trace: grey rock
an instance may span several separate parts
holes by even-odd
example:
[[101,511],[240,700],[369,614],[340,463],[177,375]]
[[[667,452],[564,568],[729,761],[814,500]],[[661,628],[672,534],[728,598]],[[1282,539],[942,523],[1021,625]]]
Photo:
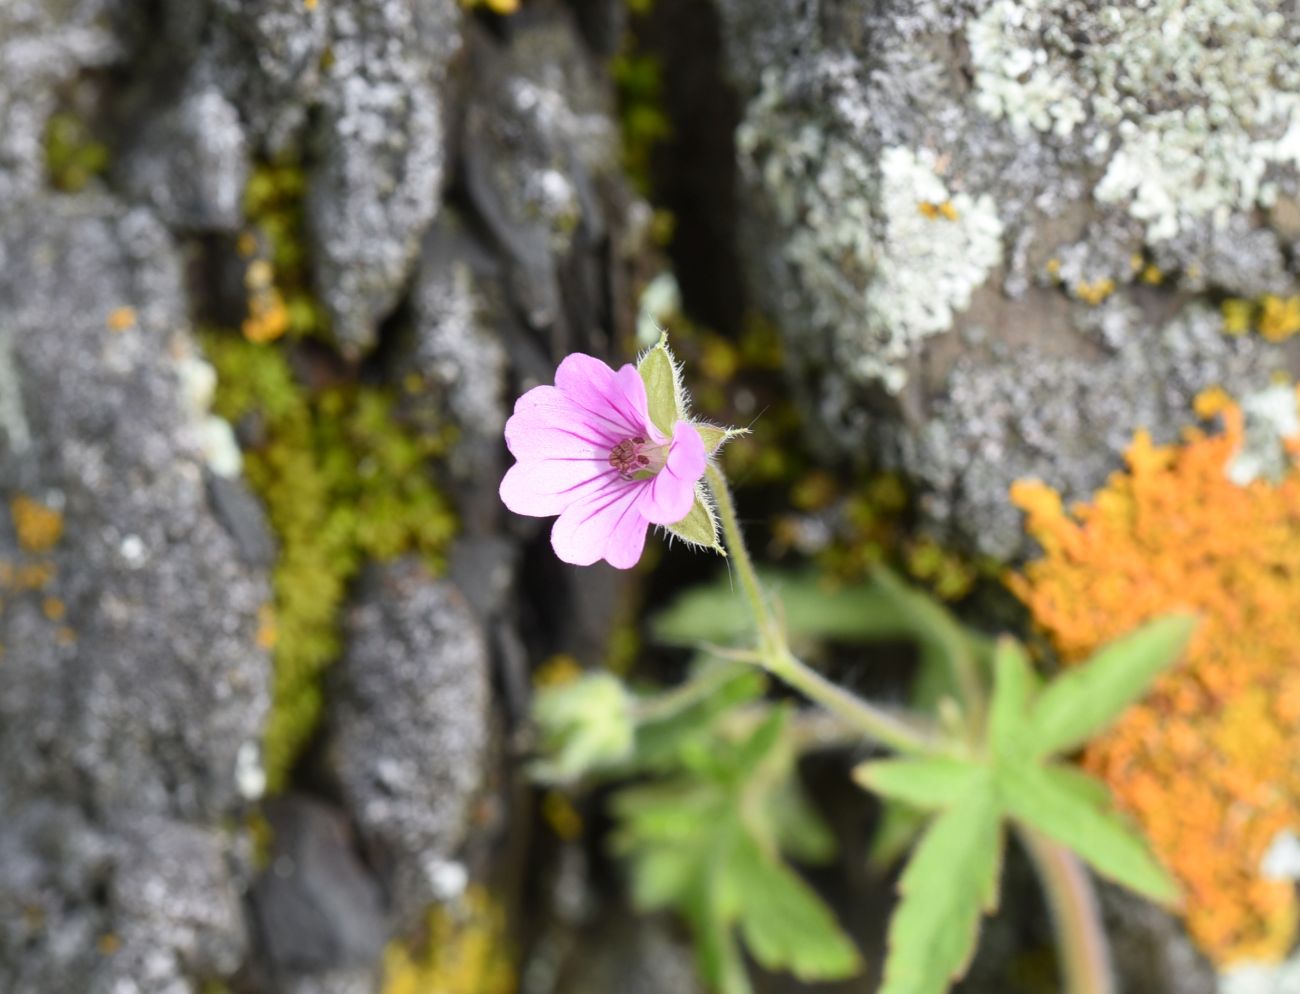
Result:
[[213,0],[211,63],[223,90],[239,108],[255,142],[273,156],[285,151],[300,136],[310,106],[318,98],[323,82],[322,62],[330,39],[330,4],[309,5],[298,0]]
[[395,380],[409,385],[402,394],[403,411],[423,428],[434,430],[450,422],[458,426],[458,435],[447,464],[459,488],[470,491],[459,501],[468,531],[488,531],[499,518],[494,492],[504,470],[500,440],[506,417],[505,385],[507,358],[500,330],[512,321],[499,276],[499,266],[485,246],[472,236],[454,213],[444,213],[426,236],[411,290],[411,327],[393,372]]
[[[600,311],[598,277],[586,267],[612,224],[598,191],[599,180],[616,166],[617,140],[608,93],[589,54],[581,48],[570,16],[554,3],[537,3],[507,49],[478,33],[472,37],[475,73],[466,97],[463,152],[466,184],[473,205],[504,257],[511,301],[529,327],[547,331],[557,352],[577,349],[581,326],[573,327],[574,316],[587,320]],[[571,317],[565,304],[576,305]]]
[[247,943],[240,894],[230,876],[230,846],[219,831],[147,816],[124,824],[114,850],[114,871],[107,895],[114,918],[124,924],[116,934],[120,946],[113,956],[112,972],[140,980],[135,970],[123,968],[134,960],[145,964],[165,950],[166,959],[179,964],[179,969],[167,971],[190,977],[232,975],[244,961]]
[[[0,990],[29,975],[45,978],[34,988],[74,992],[104,988],[138,952],[140,985],[119,990],[189,991],[196,972],[232,969],[241,954],[231,880],[214,829],[241,805],[235,774],[240,747],[259,738],[268,703],[269,659],[256,645],[257,613],[270,596],[264,573],[241,563],[234,541],[212,513],[204,485],[201,416],[188,405],[180,367],[190,354],[177,250],[154,216],[102,197],[40,198],[0,210],[0,412],[0,500],[34,500],[61,514],[63,535],[51,548],[20,544],[12,514],[0,516],[0,561],[7,565],[0,629],[6,675],[0,686],[0,799],[6,812],[0,849],[27,853],[0,873],[1,900],[24,900],[31,892],[53,915],[34,943],[13,947],[11,932],[0,932]],[[121,937],[120,954],[88,962],[75,951],[90,933]],[[81,815],[67,818],[44,849],[25,829],[72,805]],[[96,908],[94,879],[122,898]],[[161,887],[169,892],[161,905],[140,896]]]
[[266,806],[274,840],[268,867],[253,885],[252,901],[258,932],[268,962],[277,981],[373,969],[385,942],[386,928],[378,885],[359,860],[343,813],[305,797],[289,796],[273,800]]
[[612,990],[622,994],[703,994],[705,988],[698,978],[690,948],[671,937],[663,921],[654,919],[631,921],[615,916],[589,934],[580,937],[578,946],[571,957],[573,969],[556,988],[568,994],[606,994]]
[[1281,361],[1257,341],[1243,348],[1222,343],[1211,311],[1219,297],[1297,292],[1296,260],[1286,253],[1298,162],[1272,142],[1291,112],[1272,110],[1300,101],[1300,79],[1292,57],[1300,20],[1268,3],[1200,6],[1175,37],[1160,30],[1167,5],[1080,4],[1065,0],[803,3],[796,0],[719,0],[726,60],[746,108],[736,139],[742,190],[740,246],[756,301],[785,331],[795,386],[823,456],[889,462],[917,479],[928,525],[957,543],[1005,556],[1024,551],[1005,489],[1020,473],[1040,474],[1075,498],[1089,494],[1118,466],[1119,443],[1144,426],[1166,440],[1191,419],[1191,399],[1209,385],[1258,390]]
[[378,324],[394,307],[418,252],[420,238],[437,213],[446,161],[441,90],[448,62],[459,48],[459,9],[454,0],[361,0],[352,4],[329,4],[331,58],[322,84],[308,191],[308,223],[314,243],[313,263],[316,286],[331,317],[334,334],[344,351],[355,354],[373,345]]
[[150,113],[140,138],[121,158],[114,173],[134,199],[151,205],[172,229],[206,231],[234,231],[243,220],[243,197],[249,171],[249,149],[237,110],[215,86],[195,85],[183,91],[173,105]]
[[41,188],[44,181],[44,127],[57,102],[56,87],[73,79],[79,70],[109,65],[122,56],[121,44],[109,25],[109,14],[117,7],[117,0],[7,0],[0,8],[0,210]]
[[1175,916],[1117,887],[1100,883],[1099,892],[1104,922],[1112,945],[1112,954],[1117,974],[1121,980],[1120,994],[1145,994],[1156,990],[1167,994],[1214,994],[1218,984],[1215,969],[1196,948]]
[[1109,332],[1118,344],[1086,358],[1055,356],[1027,345],[1017,349],[999,345],[961,355],[934,400],[923,428],[897,427],[881,445],[888,458],[921,482],[925,514],[945,538],[1006,559],[1025,548],[1020,511],[1009,502],[1008,490],[1017,479],[1037,478],[1059,489],[1068,502],[1087,498],[1119,466],[1137,428],[1148,430],[1159,445],[1176,441],[1182,427],[1193,421],[1192,398],[1208,385],[1219,385],[1240,396],[1266,385],[1272,372],[1286,368],[1283,355],[1255,339],[1231,339],[1220,333],[1218,313],[1194,305],[1160,328],[1146,328],[1120,306]]
[[484,782],[489,734],[489,662],[484,636],[467,603],[449,582],[432,578],[418,561],[404,560],[372,569],[362,578],[356,600],[347,612],[345,654],[338,667],[338,682],[332,715],[331,764],[373,859],[383,869],[399,919],[409,923],[435,900],[448,898],[448,876],[459,876],[453,863],[470,825],[472,805]]

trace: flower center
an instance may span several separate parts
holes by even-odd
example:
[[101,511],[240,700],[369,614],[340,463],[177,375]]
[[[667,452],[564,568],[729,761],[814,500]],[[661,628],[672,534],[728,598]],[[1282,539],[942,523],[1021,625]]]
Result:
[[639,474],[653,475],[663,468],[667,457],[667,445],[654,445],[648,443],[645,437],[639,435],[622,440],[610,450],[608,461],[610,466],[615,469],[624,480],[631,480]]

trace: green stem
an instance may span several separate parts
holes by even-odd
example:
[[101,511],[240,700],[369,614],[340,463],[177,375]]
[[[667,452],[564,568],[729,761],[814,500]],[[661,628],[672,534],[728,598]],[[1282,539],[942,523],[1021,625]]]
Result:
[[1033,862],[1047,898],[1055,928],[1065,994],[1116,994],[1109,949],[1095,893],[1089,876],[1076,856],[1066,848],[1029,829],[1020,827],[1019,834]]
[[821,706],[868,737],[901,752],[914,753],[932,752],[934,747],[928,736],[896,717],[829,681],[793,655],[764,595],[744,540],[728,485],[719,469],[711,464],[707,470],[707,479],[715,500],[729,557],[736,568],[742,588],[750,604],[759,636],[758,650],[761,663],[767,671]]

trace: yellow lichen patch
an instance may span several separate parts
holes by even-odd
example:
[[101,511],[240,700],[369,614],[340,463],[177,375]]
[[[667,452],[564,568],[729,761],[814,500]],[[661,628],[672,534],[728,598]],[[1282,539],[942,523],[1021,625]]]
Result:
[[1162,283],[1164,278],[1164,273],[1159,267],[1154,264],[1148,264],[1142,269],[1140,277],[1143,282],[1149,285],[1158,285]]
[[922,215],[931,220],[943,219],[949,221],[956,221],[960,215],[956,208],[949,199],[942,202],[921,201],[918,205],[918,209]]
[[1051,257],[1044,266],[1048,275],[1054,279],[1058,279],[1060,274],[1062,264],[1060,259],[1056,257]]
[[1265,295],[1256,300],[1229,298],[1220,305],[1223,318],[1222,330],[1226,335],[1243,335],[1254,328],[1267,340],[1274,342],[1283,342],[1300,331],[1300,295],[1288,297]]
[[124,306],[113,309],[108,315],[106,321],[107,327],[114,332],[123,332],[137,323],[137,312],[131,307]]
[[29,553],[40,553],[50,550],[61,539],[63,528],[63,518],[59,512],[36,501],[20,495],[10,501],[10,511],[20,546]]
[[1275,342],[1283,341],[1300,331],[1300,295],[1284,298],[1268,295],[1261,299],[1258,326],[1260,333],[1265,339]]
[[66,606],[59,598],[53,597],[46,597],[42,603],[42,609],[43,613],[47,619],[53,622],[59,622],[63,620],[66,614]]
[[1074,290],[1076,296],[1085,303],[1095,306],[1101,303],[1113,293],[1116,287],[1115,280],[1109,277],[1105,277],[1094,281],[1081,281],[1075,285]]
[[1202,618],[1183,665],[1161,679],[1149,697],[1085,749],[1083,764],[1110,784],[1120,805],[1138,819],[1162,861],[1179,877],[1186,894],[1185,914],[1190,933],[1219,965],[1247,959],[1275,960],[1287,953],[1296,932],[1297,904],[1292,883],[1263,877],[1260,864],[1279,832],[1300,829],[1300,767],[1293,759],[1300,733],[1300,668],[1295,665],[1300,640],[1300,469],[1293,468],[1276,484],[1262,478],[1240,487],[1225,472],[1244,442],[1244,416],[1222,391],[1212,390],[1198,398],[1198,414],[1221,416],[1226,429],[1217,436],[1190,430],[1180,446],[1158,447],[1140,433],[1129,450],[1127,471],[1117,472],[1091,502],[1066,512],[1057,493],[1039,483],[1019,483],[1011,492],[1045,554],[1008,581],[1068,665],[1151,618],[1189,608]]
[[429,914],[427,934],[416,949],[399,942],[392,943],[385,952],[382,994],[515,994],[519,986],[507,936],[505,913],[484,889],[471,885],[455,908],[437,907]]

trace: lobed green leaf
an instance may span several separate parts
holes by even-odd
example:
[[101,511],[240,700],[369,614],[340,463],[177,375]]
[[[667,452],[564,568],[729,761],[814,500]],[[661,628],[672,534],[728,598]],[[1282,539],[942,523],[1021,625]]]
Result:
[[999,791],[1008,813],[1017,820],[1071,849],[1103,876],[1161,903],[1169,904],[1178,896],[1177,885],[1151,855],[1144,841],[1100,801],[1094,787],[1074,773],[1060,767],[1006,764],[997,769]]
[[853,771],[854,780],[865,789],[916,808],[931,810],[951,807],[971,791],[982,787],[986,792],[990,786],[990,771],[986,766],[962,760],[943,758],[872,760],[859,765]]
[[1002,852],[1001,818],[996,793],[991,789],[969,791],[959,802],[935,818],[922,837],[900,880],[900,900],[889,925],[889,948],[880,994],[942,994],[965,972],[975,951],[981,914],[995,903]]
[[1195,627],[1196,619],[1188,615],[1173,615],[1155,621],[1104,647],[1088,660],[1068,670],[1049,684],[1039,696],[1032,712],[1029,744],[1035,757],[1073,751],[1116,719],[1124,709],[1141,698],[1159,674],[1179,660]]

